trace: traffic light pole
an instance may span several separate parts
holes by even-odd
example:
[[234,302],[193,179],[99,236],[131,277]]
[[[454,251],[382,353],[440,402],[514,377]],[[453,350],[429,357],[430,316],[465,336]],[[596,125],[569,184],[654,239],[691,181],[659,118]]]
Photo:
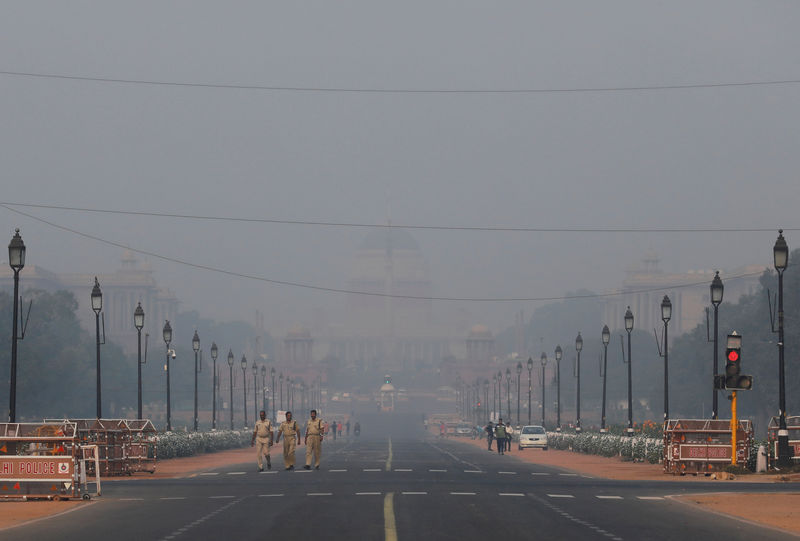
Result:
[[738,427],[737,410],[737,392],[732,390],[731,403],[731,419],[730,423],[731,433],[731,441],[732,451],[731,464],[735,466],[737,463],[737,431]]

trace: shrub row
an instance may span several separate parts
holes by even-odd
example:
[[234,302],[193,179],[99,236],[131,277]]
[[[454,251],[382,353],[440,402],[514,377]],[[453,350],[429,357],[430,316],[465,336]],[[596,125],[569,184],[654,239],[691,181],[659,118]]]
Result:
[[566,450],[609,457],[614,456],[627,457],[635,461],[646,461],[654,464],[660,462],[663,454],[663,440],[647,437],[639,434],[632,437],[610,434],[589,433],[585,432],[579,434],[569,433],[548,432],[548,445],[555,449]]
[[227,449],[240,448],[250,444],[251,432],[234,430],[218,430],[207,432],[167,432],[157,436],[157,453],[159,459],[192,456],[198,454],[215,452]]

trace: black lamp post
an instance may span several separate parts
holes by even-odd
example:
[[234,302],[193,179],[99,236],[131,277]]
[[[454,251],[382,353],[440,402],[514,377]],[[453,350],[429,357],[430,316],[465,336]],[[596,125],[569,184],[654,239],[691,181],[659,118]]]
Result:
[[247,360],[244,353],[240,362],[243,374],[243,410],[244,428],[247,428],[247,401],[246,397],[247,391],[246,374],[247,364]]
[[102,294],[97,277],[95,277],[95,282],[91,294],[91,303],[92,309],[95,313],[96,317],[96,402],[97,400],[96,409],[97,420],[102,418],[101,396],[101,371],[100,348],[101,343],[100,336],[100,313],[102,310]]
[[712,392],[712,419],[718,419],[718,394],[716,389],[714,388],[713,381],[717,374],[718,368],[718,308],[723,299],[724,287],[723,283],[719,275],[719,271],[717,271],[710,286],[710,294],[711,302],[714,308],[714,338]]
[[489,387],[489,381],[487,377],[485,380],[484,378],[484,400],[487,420],[490,420],[489,415],[488,393]]
[[293,408],[293,389],[292,380],[291,376],[286,376],[286,383],[287,405],[287,410],[292,412]]
[[254,392],[253,394],[254,406],[253,410],[254,414],[254,423],[258,419],[257,392],[257,385],[258,367],[254,358],[251,368],[253,376]]
[[138,347],[137,352],[137,384],[137,419],[142,420],[142,367],[141,340],[141,334],[144,324],[144,318],[145,314],[139,302],[134,312],[134,325],[137,330]]
[[275,392],[274,394],[275,386],[275,368],[271,366],[270,372],[272,383],[271,399],[272,411],[272,416],[273,422],[276,418],[275,399]]
[[198,374],[199,368],[198,359],[198,355],[200,348],[200,340],[196,329],[192,341],[192,348],[195,355],[194,378],[194,431],[198,431]]
[[520,412],[520,388],[521,380],[522,364],[519,360],[516,366],[517,382],[517,426],[520,427],[520,421],[521,417]]
[[234,415],[233,392],[234,381],[233,376],[233,370],[234,356],[231,349],[230,349],[227,357],[227,361],[229,365],[229,375],[230,397],[229,403],[230,411],[230,430],[234,430]]
[[216,412],[217,400],[217,387],[219,380],[216,365],[216,361],[218,357],[218,348],[215,342],[213,342],[210,351],[212,359],[213,378],[212,389],[212,429],[216,429],[216,420],[217,416]]
[[266,375],[267,371],[266,366],[262,365],[260,370],[262,378],[262,408],[267,414],[266,381]]
[[531,403],[532,399],[531,392],[532,392],[531,379],[533,364],[532,358],[529,357],[527,362],[528,380],[528,425],[532,424],[531,423],[531,408],[532,404]]
[[627,363],[628,365],[628,423],[627,432],[629,436],[633,436],[632,405],[632,375],[631,340],[631,334],[634,324],[634,317],[628,305],[628,307],[624,317],[625,327],[628,337],[627,343],[628,347]]
[[282,373],[282,371],[279,375],[280,395],[280,405],[281,409],[285,411],[286,410],[285,405],[283,399],[283,383],[284,377]]
[[779,363],[779,419],[778,442],[778,467],[789,467],[792,462],[789,445],[789,435],[786,423],[785,382],[784,341],[783,281],[783,273],[788,265],[788,257],[789,253],[788,246],[782,234],[782,230],[779,230],[779,235],[774,245],[773,251],[774,259],[774,266],[778,274],[778,341]]
[[664,323],[664,422],[669,418],[668,370],[668,323],[671,318],[672,306],[669,296],[665,295],[662,301],[661,306],[662,319]]
[[576,372],[577,382],[576,409],[576,432],[581,432],[580,402],[580,393],[581,389],[580,380],[580,368],[581,370],[580,359],[581,352],[583,345],[583,340],[579,331],[575,341],[575,346],[577,354]]
[[16,229],[13,237],[8,246],[9,260],[9,264],[13,272],[14,278],[13,316],[12,329],[11,365],[10,369],[9,416],[9,423],[16,423],[16,384],[17,362],[18,323],[19,282],[19,274],[25,263],[26,248],[19,233],[19,229]]
[[509,367],[507,367],[505,375],[506,377],[506,381],[507,393],[506,391],[507,399],[507,414],[510,418],[511,405],[510,394],[511,372]]
[[606,396],[607,374],[607,350],[610,339],[610,332],[608,326],[604,325],[601,336],[604,348],[602,378],[603,376],[602,397],[601,420],[601,426],[600,433],[606,433]]
[[165,366],[166,376],[167,404],[166,402],[167,418],[167,431],[171,431],[171,407],[170,384],[170,372],[169,368],[170,362],[170,344],[172,340],[172,327],[167,319],[162,331],[162,335],[166,346],[166,362]]
[[545,389],[546,385],[545,376],[545,369],[547,362],[547,357],[543,351],[540,358],[542,369],[542,427],[546,427],[545,423],[546,415],[545,411],[546,402]]
[[[498,375],[495,373],[493,373],[492,394],[493,394],[492,401],[492,408],[493,412],[497,411],[497,403],[499,399],[498,396]],[[498,417],[502,417],[500,413],[498,413]]]
[[555,358],[557,365],[556,373],[557,387],[557,422],[556,431],[561,432],[560,412],[560,363],[563,353],[561,346],[557,345],[555,352]]

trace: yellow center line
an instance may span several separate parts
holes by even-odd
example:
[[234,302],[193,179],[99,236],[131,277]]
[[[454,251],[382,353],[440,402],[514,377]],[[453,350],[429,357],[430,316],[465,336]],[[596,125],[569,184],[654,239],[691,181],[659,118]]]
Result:
[[388,457],[386,462],[385,469],[387,471],[391,471],[392,461],[393,455],[391,438],[389,438],[389,442]]
[[397,535],[393,505],[393,492],[390,492],[385,495],[384,506],[384,521],[385,541],[397,541]]

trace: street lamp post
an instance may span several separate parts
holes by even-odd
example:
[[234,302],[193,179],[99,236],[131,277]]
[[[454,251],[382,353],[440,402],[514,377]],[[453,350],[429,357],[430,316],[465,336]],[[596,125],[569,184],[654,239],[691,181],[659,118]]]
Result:
[[168,319],[165,324],[162,330],[162,334],[166,347],[166,362],[165,366],[166,376],[166,400],[167,431],[171,431],[171,407],[170,384],[170,344],[172,340],[172,329]]
[[629,436],[633,436],[632,405],[632,369],[631,346],[631,334],[634,324],[634,317],[628,305],[624,318],[627,335],[628,355],[627,354],[628,374],[628,423],[627,432]]
[[102,294],[97,277],[95,277],[95,282],[91,294],[91,303],[92,309],[95,313],[96,317],[96,403],[96,411],[97,419],[102,419],[101,393],[101,368],[100,347],[101,343],[100,336],[100,313],[102,310]]
[[604,349],[602,378],[603,376],[602,397],[601,420],[601,426],[600,433],[606,433],[606,396],[607,374],[607,350],[610,339],[610,332],[608,326],[604,325],[601,336]]
[[271,366],[270,372],[272,383],[271,399],[272,411],[272,416],[273,422],[276,418],[275,401],[275,392],[274,394],[275,386],[275,368]]
[[778,467],[789,467],[792,462],[789,445],[789,435],[786,423],[785,382],[784,341],[783,281],[783,273],[788,265],[788,257],[789,253],[788,246],[782,234],[782,230],[779,230],[779,235],[774,245],[773,251],[774,259],[774,266],[778,274],[778,341],[779,363],[779,419],[778,442]]
[[141,334],[144,324],[144,318],[145,314],[141,306],[141,302],[139,302],[134,312],[134,325],[137,330],[137,338],[138,342],[137,355],[137,419],[142,420],[142,363],[141,340]]
[[231,349],[230,349],[227,357],[227,361],[229,365],[229,377],[230,397],[229,401],[230,415],[230,430],[234,430],[234,417],[233,394],[233,387],[234,383],[233,376],[233,370],[234,356]]
[[527,362],[528,380],[528,425],[532,424],[531,423],[531,402],[532,398],[531,394],[532,390],[531,381],[531,377],[533,365],[533,362],[530,356]]
[[287,406],[287,411],[293,411],[293,391],[292,378],[289,376],[287,376],[286,381]]
[[258,419],[257,394],[258,396],[257,389],[257,385],[258,367],[254,358],[251,368],[253,376],[254,390],[253,396],[254,406],[253,410],[254,414],[254,423]]
[[712,419],[718,419],[718,391],[714,386],[713,381],[717,374],[718,368],[718,309],[723,299],[724,286],[717,270],[710,286],[710,294],[711,302],[714,308],[714,338],[713,365],[712,390]]
[[560,411],[560,363],[563,353],[561,346],[557,345],[555,352],[555,358],[557,365],[556,373],[557,387],[557,422],[556,431],[561,432]]
[[243,374],[243,412],[244,428],[247,428],[247,400],[246,396],[247,392],[246,373],[247,365],[247,360],[244,353],[240,362]]
[[511,405],[510,389],[511,379],[511,375],[510,368],[507,366],[505,375],[506,377],[506,381],[507,393],[506,391],[507,399],[507,411],[508,417],[510,417]]
[[16,393],[17,359],[18,324],[19,281],[19,274],[25,263],[26,248],[19,234],[19,229],[15,229],[15,234],[8,246],[9,260],[9,264],[13,272],[14,278],[13,316],[12,329],[11,365],[10,369],[9,416],[9,423],[16,423]]
[[545,389],[546,386],[545,381],[545,369],[547,362],[547,356],[543,351],[540,358],[542,370],[542,426],[546,428],[545,419],[546,421],[546,412],[545,408],[546,404]]
[[487,377],[485,380],[484,378],[484,401],[486,413],[486,419],[489,420],[489,408],[488,399],[489,381]]
[[671,318],[672,306],[669,296],[665,295],[662,301],[661,306],[662,319],[664,323],[664,419],[665,423],[669,416],[668,371],[668,323]]
[[266,376],[267,370],[265,365],[262,365],[260,371],[262,378],[262,409],[267,413],[266,382]]
[[499,369],[496,375],[497,387],[497,392],[498,414],[498,419],[502,418],[502,371]]
[[216,365],[216,361],[218,357],[218,348],[215,342],[213,342],[210,351],[212,359],[213,378],[212,389],[212,429],[216,429],[216,421],[217,415],[216,411],[217,401],[217,387],[219,378],[218,377]]
[[516,366],[517,382],[517,426],[520,427],[520,421],[521,417],[520,412],[520,386],[521,380],[522,364],[519,360]]
[[580,377],[581,368],[580,359],[581,352],[583,345],[583,340],[579,331],[575,341],[575,346],[577,354],[576,374],[577,378],[576,412],[576,432],[581,432],[580,402],[580,390],[581,392]]
[[286,410],[283,399],[283,383],[284,377],[282,373],[282,371],[279,375],[280,393],[280,405],[281,409],[285,411]]
[[195,355],[194,378],[194,431],[198,431],[198,367],[199,369],[198,360],[198,353],[200,349],[200,340],[196,329],[192,341],[192,348]]

